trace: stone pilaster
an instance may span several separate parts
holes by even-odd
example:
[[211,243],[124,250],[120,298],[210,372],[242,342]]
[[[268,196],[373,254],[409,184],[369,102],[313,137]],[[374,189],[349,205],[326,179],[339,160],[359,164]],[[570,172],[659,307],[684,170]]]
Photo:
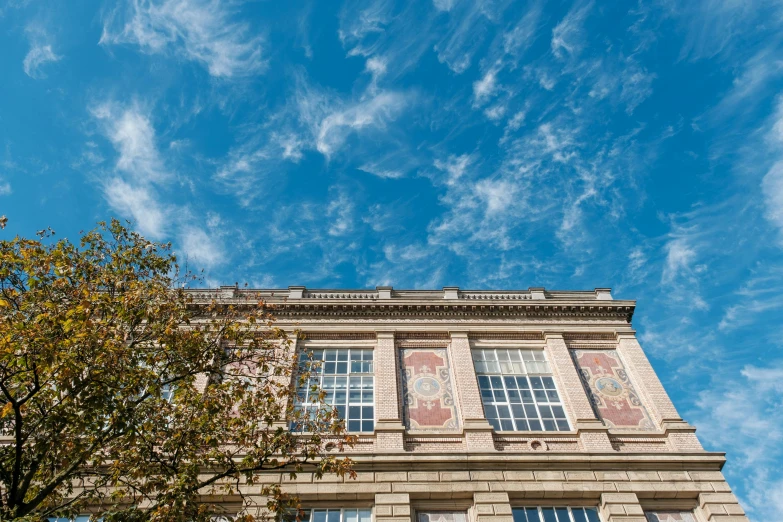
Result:
[[545,332],[547,356],[550,362],[553,374],[574,428],[578,430],[583,447],[587,451],[596,451],[601,452],[614,451],[608,436],[608,429],[597,417],[588,397],[570,353],[561,333]]
[[635,493],[604,493],[601,495],[599,508],[603,522],[647,522],[643,510]]
[[626,333],[618,333],[618,352],[623,360],[630,377],[652,417],[657,422],[660,429],[670,433],[669,438],[674,447],[683,451],[701,451],[702,447],[695,435],[695,429],[681,418],[640,345],[633,332]]
[[375,495],[375,518],[376,522],[411,522],[411,516],[410,495],[407,493],[379,493]]
[[699,497],[699,506],[705,519],[709,522],[749,522],[744,511],[735,496],[729,492],[723,492],[721,493],[702,493]]
[[474,506],[475,522],[513,522],[512,510],[507,492],[478,492],[474,494]]
[[460,407],[467,449],[470,453],[472,451],[481,452],[494,451],[493,429],[485,417],[477,379],[473,363],[469,339],[467,332],[450,332],[451,338],[450,348],[458,401]]
[[[278,346],[275,351],[275,357],[283,363],[287,364],[293,360],[297,350],[298,337],[296,333],[288,333],[291,340],[291,344]],[[282,387],[290,387],[295,376],[293,373],[297,370],[295,368],[287,375],[275,376],[271,376],[270,380],[276,382]],[[288,405],[286,396],[278,399],[284,413]],[[281,427],[288,428],[286,421],[282,420],[277,422],[273,423],[273,428]]]
[[404,429],[400,412],[399,371],[397,351],[395,345],[395,337],[394,332],[380,331],[376,333],[377,338],[374,356],[376,423],[375,427],[376,441],[376,449],[380,452],[393,452],[404,451]]

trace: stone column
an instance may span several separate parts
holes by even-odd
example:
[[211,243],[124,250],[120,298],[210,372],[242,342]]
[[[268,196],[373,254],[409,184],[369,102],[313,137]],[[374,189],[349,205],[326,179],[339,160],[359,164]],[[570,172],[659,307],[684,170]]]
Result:
[[641,396],[642,401],[661,430],[668,431],[670,442],[678,449],[685,451],[701,451],[702,447],[695,435],[695,429],[681,418],[640,345],[633,332],[618,333],[618,353],[623,360],[632,382]]
[[642,508],[635,493],[604,493],[601,495],[599,508],[603,522],[647,522]]
[[475,371],[467,332],[450,332],[451,340],[450,347],[452,366],[456,383],[455,391],[458,396],[458,403],[460,407],[467,449],[469,451],[481,452],[494,451],[493,429],[485,417],[477,379]]
[[512,510],[507,492],[494,492],[490,493],[484,492],[478,492],[474,494],[474,504],[475,522],[513,522]]
[[411,516],[410,497],[408,493],[377,493],[375,496],[375,518],[376,522],[411,522]]
[[572,427],[578,430],[583,447],[587,451],[595,451],[600,452],[613,451],[608,435],[608,429],[596,415],[562,334],[554,332],[545,332],[546,346],[547,355],[551,365],[553,374],[567,410],[573,423]]
[[374,390],[376,413],[376,423],[375,427],[376,439],[375,452],[399,452],[404,451],[404,428],[401,417],[401,407],[400,403],[398,354],[395,345],[395,335],[393,331],[380,331],[376,333],[377,339],[374,354],[374,364],[375,386]]
[[749,522],[744,511],[733,494],[727,492],[725,493],[702,493],[699,497],[699,506],[705,519],[709,522]]

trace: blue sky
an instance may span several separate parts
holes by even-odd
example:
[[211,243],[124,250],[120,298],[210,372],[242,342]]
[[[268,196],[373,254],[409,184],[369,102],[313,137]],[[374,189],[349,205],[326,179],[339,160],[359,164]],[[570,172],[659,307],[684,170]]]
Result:
[[204,268],[207,285],[246,283],[256,287],[421,287],[589,289],[611,285],[615,296],[639,300],[634,322],[645,347],[684,418],[695,424],[706,447],[728,451],[727,476],[755,521],[776,519],[783,510],[783,35],[781,2],[721,0],[550,3],[489,0],[294,2],[191,0],[64,2],[0,0],[0,210],[10,221],[2,236],[28,235],[49,225],[68,238],[113,215],[134,220],[136,228],[154,240],[171,241],[189,268]]

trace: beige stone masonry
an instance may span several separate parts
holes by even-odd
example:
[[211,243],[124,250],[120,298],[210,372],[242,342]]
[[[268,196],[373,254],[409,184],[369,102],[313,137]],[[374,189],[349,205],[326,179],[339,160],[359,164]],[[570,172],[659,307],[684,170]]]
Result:
[[676,450],[683,451],[701,451],[702,447],[695,434],[695,429],[681,418],[640,345],[633,332],[620,332],[618,336],[618,352],[623,360],[631,379],[640,395],[643,402],[660,429],[666,431],[669,441]]
[[676,410],[673,403],[667,394],[639,343],[634,333],[619,333],[617,350],[624,362],[636,389],[642,396],[642,400],[655,421],[659,423],[659,427],[663,428],[662,423],[667,422],[681,423],[682,419]]
[[451,339],[450,346],[451,363],[455,378],[456,392],[461,410],[463,429],[467,451],[479,451],[484,452],[494,450],[493,429],[485,417],[477,379],[474,369],[469,338],[467,332],[450,332]]
[[375,494],[375,518],[377,522],[411,522],[411,516],[410,495],[403,493],[397,493],[391,494],[383,493]]
[[[291,340],[290,346],[280,346],[277,350],[277,356],[281,358],[287,358],[289,361],[297,352],[298,337],[294,332],[288,335]],[[292,384],[292,380],[296,378],[295,374],[294,375],[280,376],[272,377],[282,386],[289,386]],[[276,422],[273,427],[276,428],[280,427],[287,428],[286,422]],[[284,397],[279,399],[284,410],[287,406],[287,399]]]
[[709,522],[749,522],[744,511],[733,494],[729,492],[716,492],[714,493],[704,493],[699,496],[699,506],[705,519]]
[[508,494],[504,492],[500,493],[497,492],[489,493],[478,492],[473,495],[475,522],[513,522],[512,509]]
[[600,503],[599,507],[603,521],[608,522],[646,522],[646,518],[637,496],[633,493],[603,493],[600,498]]
[[377,338],[374,356],[376,423],[375,429],[376,433],[375,451],[392,452],[404,452],[404,428],[401,417],[400,408],[399,374],[398,357],[397,350],[395,346],[395,333],[390,331],[379,331],[375,333]]
[[596,416],[585,390],[566,343],[561,333],[545,332],[547,354],[551,364],[553,374],[574,427],[579,430],[582,446],[587,451],[610,452],[614,450],[608,435],[608,429]]

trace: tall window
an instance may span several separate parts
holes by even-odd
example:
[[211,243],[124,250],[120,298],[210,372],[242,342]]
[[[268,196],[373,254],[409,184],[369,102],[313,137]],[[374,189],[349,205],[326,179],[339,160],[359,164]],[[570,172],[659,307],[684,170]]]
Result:
[[372,349],[346,349],[320,349],[300,353],[300,364],[304,364],[309,358],[308,353],[312,355],[314,365],[311,371],[312,382],[318,385],[326,394],[325,403],[314,402],[308,384],[301,385],[298,392],[297,408],[312,414],[322,407],[327,405],[336,408],[339,418],[345,420],[348,432],[372,432],[374,428],[374,396],[373,353]]
[[492,426],[498,431],[566,431],[570,429],[561,400],[556,389],[549,365],[542,350],[501,349],[477,349],[472,351],[486,417]]
[[526,507],[512,509],[514,522],[601,522],[596,508],[572,507]]
[[304,522],[371,522],[371,509],[338,509],[313,509],[308,511]]

